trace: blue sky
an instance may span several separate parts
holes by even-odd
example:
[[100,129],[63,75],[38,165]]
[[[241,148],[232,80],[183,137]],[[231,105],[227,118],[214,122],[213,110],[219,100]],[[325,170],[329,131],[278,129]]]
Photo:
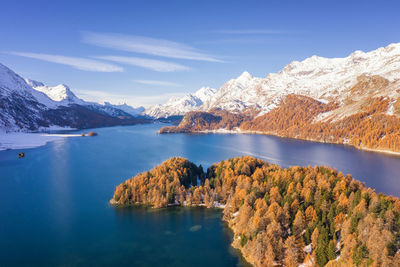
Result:
[[39,1],[2,1],[0,21],[0,62],[25,77],[44,82],[49,85],[68,84],[77,94],[85,99],[118,103],[126,102],[132,105],[149,105],[166,101],[169,97],[195,91],[204,85],[218,88],[226,81],[239,75],[246,70],[255,76],[264,77],[269,73],[278,71],[291,61],[304,59],[315,54],[326,57],[344,57],[356,50],[368,51],[400,41],[400,3],[396,1],[296,1],[161,1]]

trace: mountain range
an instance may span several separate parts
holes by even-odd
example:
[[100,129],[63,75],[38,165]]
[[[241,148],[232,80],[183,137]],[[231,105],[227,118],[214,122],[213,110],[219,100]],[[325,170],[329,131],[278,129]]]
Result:
[[4,65],[0,64],[0,131],[5,132],[13,132],[17,131],[30,132],[49,129],[62,128],[88,128],[118,125],[128,125],[147,122],[151,121],[138,115],[145,109],[141,107],[136,109],[126,105],[113,105],[109,103],[101,104],[85,101],[79,98],[72,92],[68,86],[62,84],[52,87],[44,84],[40,82],[23,78]]
[[400,42],[368,52],[356,51],[345,58],[328,58],[313,56],[301,61],[294,61],[285,66],[280,72],[267,74],[265,78],[255,77],[244,71],[239,77],[229,80],[217,90],[209,87],[203,87],[194,93],[172,98],[164,104],[155,105],[146,109],[142,107],[136,108],[126,105],[99,104],[85,101],[77,97],[68,86],[62,84],[52,87],[36,81],[22,78],[4,65],[0,65],[0,129],[4,131],[33,131],[54,127],[85,128],[142,123],[158,119],[162,121],[166,118],[184,116],[178,127],[164,127],[160,133],[212,131],[228,131],[260,133],[325,142],[350,144],[360,148],[400,152]]
[[160,133],[179,132],[220,131],[230,130],[268,134],[326,142],[350,144],[360,148],[391,151],[400,151],[400,44],[391,44],[386,47],[379,48],[368,53],[357,51],[344,58],[326,58],[313,56],[302,61],[293,61],[277,73],[270,73],[264,78],[257,78],[244,71],[239,77],[227,82],[200,106],[186,114],[179,126],[160,129]]
[[[344,58],[328,58],[313,56],[302,61],[294,61],[285,66],[280,72],[268,74],[265,78],[253,77],[249,72],[243,72],[240,76],[225,83],[217,90],[211,90],[199,101],[191,101],[203,88],[194,94],[188,94],[181,98],[173,98],[163,105],[158,105],[147,109],[144,113],[154,116],[164,116],[180,114],[195,110],[208,111],[217,108],[233,112],[239,112],[251,108],[260,111],[260,115],[267,113],[278,106],[284,97],[290,94],[307,96],[324,103],[334,102],[342,103],[351,96],[350,90],[357,82],[360,76],[364,75],[368,76],[377,75],[383,77],[391,82],[395,82],[400,79],[400,44],[393,44],[367,53],[358,50]],[[389,92],[380,92],[382,96],[388,96],[393,98],[396,94],[396,89]]]
[[182,97],[174,97],[170,99],[164,104],[160,104],[152,106],[145,110],[143,113],[153,118],[167,118],[173,116],[181,116],[190,111],[198,110],[204,103],[210,100],[210,98],[216,94],[217,90],[209,87],[203,87],[192,94],[187,94]]

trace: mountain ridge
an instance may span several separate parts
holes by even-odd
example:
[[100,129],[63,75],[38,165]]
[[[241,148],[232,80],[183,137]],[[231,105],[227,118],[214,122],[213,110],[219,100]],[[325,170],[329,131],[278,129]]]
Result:
[[[363,149],[400,153],[400,44],[392,44],[367,53],[357,51],[345,58],[330,59],[314,56],[301,61],[293,61],[280,72],[267,75],[265,79],[253,77],[246,73],[225,83],[212,98],[195,112],[188,112],[178,127],[163,127],[159,133],[225,131],[267,134],[300,139],[331,143],[347,144]],[[242,120],[240,114],[253,114]]]
[[54,87],[47,86],[40,82],[23,78],[4,65],[0,64],[0,132],[33,132],[52,127],[64,128],[90,128],[106,126],[123,125],[149,122],[149,120],[132,115],[110,104],[106,105],[102,105],[97,103],[87,102],[79,98],[72,92],[68,86],[60,84]]
[[[277,72],[267,74],[264,78],[254,77],[246,71],[237,77],[226,82],[208,99],[201,105],[186,111],[209,111],[216,108],[222,109],[232,112],[240,112],[250,108],[258,110],[262,116],[278,106],[284,97],[290,94],[304,95],[325,103],[334,102],[343,103],[349,96],[351,87],[357,83],[357,78],[363,74],[368,76],[379,75],[392,82],[400,81],[400,43],[395,43],[367,52],[358,50],[343,58],[327,58],[314,55],[301,61],[292,61]],[[162,114],[166,110],[168,114],[180,112],[171,110],[171,105],[157,105],[158,114]],[[393,92],[389,96],[393,98],[397,92]]]
[[144,112],[144,114],[156,119],[163,118],[167,118],[172,116],[176,116],[183,115],[187,112],[191,111],[196,110],[205,102],[212,97],[213,97],[216,92],[216,90],[210,87],[203,87],[191,94],[187,94],[182,97],[173,97],[168,100],[165,104],[160,104],[147,108]]

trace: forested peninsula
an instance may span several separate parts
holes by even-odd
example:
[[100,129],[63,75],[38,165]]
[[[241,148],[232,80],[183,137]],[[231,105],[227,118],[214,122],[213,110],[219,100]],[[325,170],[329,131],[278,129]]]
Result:
[[171,158],[147,172],[141,173],[117,186],[110,204],[117,206],[147,205],[158,208],[176,205],[189,206],[223,207],[224,220],[234,232],[233,246],[241,251],[245,259],[255,266],[333,266],[400,266],[400,199],[375,192],[350,176],[324,166],[283,168],[252,157],[245,156],[222,161],[213,165],[204,172],[203,168],[183,158]]

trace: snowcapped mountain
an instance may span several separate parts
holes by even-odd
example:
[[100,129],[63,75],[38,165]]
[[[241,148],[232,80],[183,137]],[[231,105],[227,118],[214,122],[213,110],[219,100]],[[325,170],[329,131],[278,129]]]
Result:
[[274,108],[278,106],[282,99],[289,94],[295,94],[308,96],[323,102],[335,101],[341,103],[350,97],[352,93],[350,90],[358,81],[358,77],[365,75],[369,76],[376,75],[382,76],[392,82],[400,80],[400,43],[398,43],[366,53],[361,51],[357,51],[344,58],[328,58],[313,56],[302,61],[294,61],[287,65],[279,73],[270,73],[264,78],[256,78],[245,72],[236,79],[230,80],[219,89],[212,99],[206,101],[200,109],[205,111],[214,108],[219,108],[235,112],[241,111],[245,108],[253,107],[261,110],[261,114],[265,114]]
[[166,118],[170,116],[180,115],[184,115],[188,111],[198,110],[201,105],[205,102],[212,98],[216,92],[216,90],[212,88],[208,87],[204,87],[192,94],[187,94],[182,97],[174,97],[168,100],[166,104],[160,105],[156,105],[149,108],[145,110],[144,114],[154,118]]
[[97,103],[86,102],[78,98],[66,85],[60,85],[53,87],[47,86],[42,83],[36,81],[24,79],[4,65],[0,64],[0,131],[4,132],[23,131],[34,131],[55,126],[59,127],[80,128],[88,128],[106,126],[132,124],[146,122],[142,119],[137,119],[128,113],[111,105],[101,105]]
[[48,96],[43,93],[37,91],[27,84],[24,79],[0,63],[0,130],[15,131],[21,129],[28,129],[32,130],[42,126],[40,122],[44,120],[42,113],[46,110],[52,108],[56,108],[57,106]]
[[227,82],[207,101],[195,112],[187,112],[178,126],[160,128],[160,133],[193,132],[213,131],[218,132],[230,130],[237,132],[260,133],[324,142],[354,145],[356,148],[400,153],[400,44],[392,44],[367,53],[357,51],[344,58],[326,58],[313,56],[300,62],[294,61],[283,68],[280,72],[268,74],[265,78],[256,78],[245,72],[237,78]]
[[43,83],[36,81],[28,79],[25,79],[26,83],[36,90],[41,92],[45,94],[50,98],[55,101],[60,105],[67,106],[65,105],[78,104],[85,104],[85,101],[84,101],[76,96],[70,89],[67,85],[61,84],[58,85],[53,87],[44,85]]
[[76,96],[67,85],[62,84],[52,87],[53,86],[48,86],[40,82],[28,79],[25,79],[26,83],[36,90],[41,92],[47,95],[51,99],[59,106],[68,106],[76,104],[85,106],[90,109],[104,113],[114,117],[121,116],[138,116],[144,111],[144,107],[134,108],[126,104],[120,105],[114,105],[108,102],[105,102],[104,105],[97,103],[84,101]]
[[257,108],[261,108],[262,102],[259,98],[262,94],[260,85],[263,79],[254,77],[249,73],[245,71],[238,78],[230,80],[221,87],[216,93],[213,97],[204,102],[203,106],[200,108],[203,110],[208,110],[214,108],[219,108],[230,111],[240,111],[246,108],[252,107]]
[[[237,113],[249,108],[253,108],[260,111],[259,115],[265,114],[279,106],[283,98],[290,94],[296,94],[311,97],[321,102],[327,103],[333,101],[341,104],[354,96],[350,89],[358,82],[359,77],[363,75],[369,76],[378,75],[387,79],[392,83],[400,80],[400,42],[368,52],[357,51],[344,58],[328,58],[313,56],[301,61],[294,61],[287,65],[280,72],[268,74],[265,78],[254,77],[247,72],[243,72],[240,76],[227,82],[210,97],[203,98],[203,104],[199,105],[190,100],[193,95],[187,95],[181,98],[170,99],[166,104],[154,106],[145,111],[147,115],[158,117],[178,114],[180,115],[192,110],[208,111],[217,108]],[[385,96],[394,97],[397,91],[390,87],[384,92],[376,92],[374,96]]]
[[13,97],[26,97],[28,100],[38,102],[43,108],[48,107],[55,107],[56,105],[47,95],[37,91],[32,88],[31,86],[27,85],[24,79],[2,64],[0,64],[0,95],[2,98]]

